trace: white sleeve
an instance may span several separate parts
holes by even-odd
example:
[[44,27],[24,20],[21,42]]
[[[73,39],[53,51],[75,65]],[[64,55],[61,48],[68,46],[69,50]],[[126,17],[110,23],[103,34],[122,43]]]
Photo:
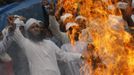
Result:
[[54,35],[58,37],[59,34],[60,36],[60,33],[59,24],[56,19],[55,16],[53,16],[49,15],[49,23],[50,23],[49,27],[53,34]]
[[59,28],[59,26],[60,26],[55,17],[56,16],[53,16],[49,15],[49,23],[50,23],[49,27],[52,32],[52,33],[55,37],[61,41],[62,41],[63,44],[66,43],[70,42],[69,41],[69,39],[67,35],[66,34],[66,33],[61,32]]
[[3,29],[5,30],[3,34],[4,38],[3,39],[0,43],[0,54],[6,51],[9,46],[10,46],[12,41],[9,34],[8,35],[8,30],[6,29],[7,30]]
[[54,44],[54,43],[50,41],[52,47],[55,49],[56,55],[59,61],[60,60],[67,62],[75,60],[80,60],[81,54],[79,53],[65,52],[65,51],[60,49],[60,48],[55,45],[57,44]]

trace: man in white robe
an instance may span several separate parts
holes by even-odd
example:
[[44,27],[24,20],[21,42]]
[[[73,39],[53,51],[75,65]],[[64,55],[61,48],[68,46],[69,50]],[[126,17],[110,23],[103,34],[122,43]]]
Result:
[[[26,56],[23,50],[23,48],[22,48],[15,42],[13,40],[7,49],[8,54],[10,55],[12,59],[13,69],[15,75],[30,75],[29,70],[28,61]],[[9,25],[9,26],[17,24],[16,25],[16,27],[20,27],[20,29],[23,34],[24,35],[25,35],[24,33],[24,29],[23,25],[24,27],[24,22],[22,22],[26,19],[22,16],[16,15],[12,15],[8,17]]]
[[36,20],[32,18],[33,19],[29,19],[26,24],[25,29],[27,33],[27,38],[24,37],[21,33],[18,27],[17,29],[16,29],[12,38],[17,44],[21,46],[26,54],[26,55],[28,59],[30,71],[31,75],[60,75],[60,73],[57,63],[57,59],[67,62],[67,61],[78,60],[80,59],[81,55],[80,53],[69,53],[68,51],[68,53],[62,50],[55,45],[52,41],[43,39],[42,37],[40,28],[41,28],[40,21]]
[[[85,51],[87,48],[87,42],[78,40],[76,41],[75,42],[73,46],[71,43],[69,43],[63,44],[61,47],[61,49],[65,50],[67,52],[80,53],[82,53],[84,49]],[[80,60],[73,60],[75,61],[71,61],[66,64],[68,67],[65,69],[69,68],[69,71],[67,71],[72,73],[69,74],[65,74],[68,75],[80,75],[80,70],[82,63],[82,61]],[[70,28],[74,26],[78,26],[77,25],[76,23],[69,22],[71,23],[67,23],[66,28],[67,32],[71,31]],[[77,36],[77,38],[78,38],[78,37]],[[66,71],[65,70],[65,72],[66,72]]]

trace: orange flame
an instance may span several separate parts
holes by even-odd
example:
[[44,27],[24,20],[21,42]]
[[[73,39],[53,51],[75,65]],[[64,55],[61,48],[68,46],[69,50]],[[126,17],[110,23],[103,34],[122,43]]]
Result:
[[84,51],[84,53],[86,57],[85,63],[82,69],[84,71],[84,75],[134,75],[134,44],[133,37],[127,32],[126,32],[124,27],[126,23],[125,22],[122,18],[122,14],[120,10],[116,6],[118,0],[63,0],[63,7],[65,10],[65,12],[71,12],[73,7],[79,9],[79,12],[77,12],[78,14],[86,17],[88,23],[86,29],[88,29],[87,33],[91,33],[89,34],[93,36],[92,37],[93,41],[94,49],[90,50]]

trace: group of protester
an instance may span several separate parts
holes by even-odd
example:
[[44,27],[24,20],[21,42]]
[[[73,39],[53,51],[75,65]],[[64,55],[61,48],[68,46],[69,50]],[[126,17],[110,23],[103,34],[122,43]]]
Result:
[[[34,18],[31,18],[24,22],[25,18],[21,16],[16,15],[10,16],[8,18],[8,24],[4,29],[2,32],[2,36],[3,36],[2,40],[0,42],[0,53],[3,57],[2,58],[4,62],[12,61],[12,64],[10,63],[11,66],[13,63],[13,67],[10,66],[10,71],[12,71],[10,75],[21,75],[22,73],[26,75],[80,75],[81,71],[80,70],[82,63],[82,59],[86,59],[81,51],[85,50],[90,42],[92,45],[92,36],[91,38],[89,31],[87,34],[87,27],[86,29],[87,21],[86,17],[79,15],[75,15],[71,13],[65,13],[61,15],[58,21],[57,20],[57,16],[55,16],[54,9],[50,7],[52,6],[46,1],[48,0],[44,0],[43,7],[47,12],[49,16],[49,24],[46,28],[45,23],[41,21]],[[62,43],[58,46],[57,43],[52,39],[56,39]],[[20,67],[20,70],[16,72],[16,67]],[[127,7],[124,4],[124,8],[122,8],[122,4],[120,8],[120,5],[119,8],[123,9]],[[27,67],[25,67],[21,64],[27,64]],[[5,52],[8,51],[11,57]],[[18,63],[17,61],[23,61]],[[20,55],[24,57],[19,57]],[[13,56],[15,53],[15,57]]]

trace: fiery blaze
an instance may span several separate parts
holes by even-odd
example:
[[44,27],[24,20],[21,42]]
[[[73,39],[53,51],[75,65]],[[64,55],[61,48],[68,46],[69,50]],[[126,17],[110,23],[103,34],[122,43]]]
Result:
[[93,40],[92,45],[89,42],[89,45],[88,50],[84,51],[83,53],[85,54],[86,58],[84,66],[82,68],[83,72],[84,70],[84,75],[134,75],[134,42],[133,38],[130,33],[126,32],[124,27],[126,26],[126,22],[122,19],[122,14],[120,10],[116,7],[118,0],[63,0],[63,2],[58,1],[60,2],[58,4],[63,6],[63,7],[65,10],[65,12],[69,12],[74,13],[72,12],[71,12],[72,8],[76,8],[77,10],[77,14],[84,16],[87,18],[87,25],[86,29],[88,29],[87,33],[91,33],[89,34],[91,35]]

